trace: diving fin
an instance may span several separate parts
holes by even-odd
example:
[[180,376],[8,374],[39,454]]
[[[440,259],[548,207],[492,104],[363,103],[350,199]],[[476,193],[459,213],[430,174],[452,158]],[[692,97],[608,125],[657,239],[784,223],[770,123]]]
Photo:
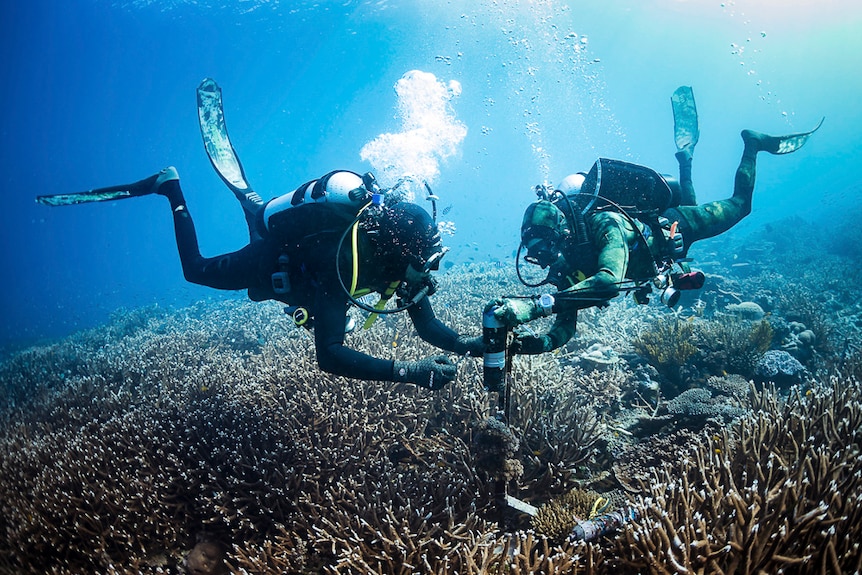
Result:
[[697,111],[692,88],[688,86],[681,86],[673,92],[671,99],[674,121],[674,133],[675,143],[678,151],[687,151],[689,155],[693,154],[693,150],[699,139],[699,132]]
[[199,123],[202,137],[207,154],[215,170],[239,201],[245,213],[251,239],[259,237],[257,230],[257,212],[263,204],[262,198],[252,189],[247,180],[241,163],[229,138],[224,117],[221,89],[213,79],[205,78],[197,88],[197,99]]
[[134,183],[99,188],[77,193],[46,195],[37,196],[36,201],[41,204],[51,206],[70,205],[117,200],[157,193],[160,186],[167,181],[179,179],[175,167],[171,166],[164,169],[159,173]]
[[225,183],[235,194],[239,193],[244,194],[250,187],[246,179],[243,168],[229,139],[224,118],[222,103],[222,93],[220,88],[213,79],[205,78],[197,88],[197,99],[199,123],[204,145],[209,158],[215,170]]
[[35,198],[37,202],[44,205],[51,206],[72,205],[85,203],[109,201],[122,199],[133,197],[128,189],[105,188],[101,188],[77,193],[46,195],[40,195]]
[[772,154],[779,155],[791,153],[801,148],[807,141],[809,137],[821,127],[826,117],[822,117],[820,121],[816,127],[810,131],[782,136],[771,137],[767,140],[768,146],[764,146],[762,149]]

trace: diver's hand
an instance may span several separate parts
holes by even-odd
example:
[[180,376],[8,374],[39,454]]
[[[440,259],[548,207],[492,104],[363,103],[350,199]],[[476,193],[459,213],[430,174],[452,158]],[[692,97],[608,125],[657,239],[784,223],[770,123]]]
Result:
[[452,382],[456,375],[456,366],[449,358],[443,355],[439,355],[415,361],[394,361],[393,370],[393,381],[408,382],[433,390],[437,390]]
[[532,355],[544,353],[552,351],[552,340],[546,335],[515,334],[509,349],[516,355]]
[[682,233],[678,231],[679,225],[678,221],[672,223],[666,218],[660,216],[659,223],[661,224],[667,252],[672,258],[678,258],[684,256],[684,242]]
[[540,307],[535,299],[529,298],[502,299],[502,305],[499,305],[493,312],[495,317],[509,327],[514,327],[528,322],[543,316],[543,311]]
[[684,256],[684,243],[682,233],[676,232],[668,237],[668,246],[670,250],[672,257],[678,258]]

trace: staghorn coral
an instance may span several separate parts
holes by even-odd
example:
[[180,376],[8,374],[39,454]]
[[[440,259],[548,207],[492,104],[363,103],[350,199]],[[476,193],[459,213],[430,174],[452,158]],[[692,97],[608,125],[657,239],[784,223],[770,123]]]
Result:
[[603,419],[626,384],[627,372],[616,366],[605,371],[591,370],[586,372],[579,367],[568,365],[563,357],[559,362],[550,356],[524,356],[516,359],[511,388],[511,402],[513,407],[509,423],[520,439],[521,449],[519,456],[524,468],[524,474],[521,479],[521,496],[528,500],[542,500],[552,493],[563,493],[573,488],[577,482],[588,478],[603,463],[607,429]]
[[641,482],[641,517],[615,544],[628,569],[649,573],[814,572],[858,572],[862,561],[858,544],[862,517],[862,411],[859,382],[836,382],[829,388],[819,389],[806,396],[795,395],[783,405],[771,390],[755,401],[774,410],[754,414],[730,428],[681,449],[677,457],[652,470],[649,480]]
[[[0,453],[0,573],[178,573],[202,535],[225,550],[224,565],[235,573],[629,573],[778,571],[802,573],[859,569],[860,511],[859,461],[860,393],[851,359],[844,380],[785,400],[772,391],[751,393],[752,414],[726,434],[713,428],[698,434],[687,429],[635,442],[619,430],[623,398],[636,384],[623,364],[590,374],[566,364],[564,353],[515,361],[511,429],[521,444],[516,456],[526,467],[518,487],[538,503],[564,494],[581,474],[592,487],[613,468],[620,483],[639,493],[642,518],[620,533],[596,543],[558,544],[532,532],[499,532],[489,485],[471,451],[473,424],[489,416],[478,360],[460,359],[458,379],[444,391],[432,392],[407,385],[349,381],[317,371],[309,334],[287,323],[279,307],[228,300],[217,305],[207,301],[169,315],[159,309],[11,357],[0,366]],[[478,334],[478,297],[465,290],[484,290],[489,280],[507,290],[510,273],[487,268],[437,296],[439,314],[466,333]],[[349,344],[384,357],[419,357],[434,350],[415,338],[405,317],[384,318]],[[607,344],[624,351],[627,325],[609,334]],[[622,306],[608,311],[623,324],[628,314],[659,312]],[[628,440],[612,452],[605,446],[609,435],[619,433]],[[674,480],[689,488],[671,488]]]
[[659,434],[648,437],[638,442],[629,445],[619,453],[614,462],[612,468],[614,477],[618,484],[626,491],[633,494],[641,493],[644,485],[648,485],[652,478],[653,469],[662,467],[665,462],[676,460],[681,452],[688,446],[700,442],[700,436],[691,430],[682,428],[666,434]]

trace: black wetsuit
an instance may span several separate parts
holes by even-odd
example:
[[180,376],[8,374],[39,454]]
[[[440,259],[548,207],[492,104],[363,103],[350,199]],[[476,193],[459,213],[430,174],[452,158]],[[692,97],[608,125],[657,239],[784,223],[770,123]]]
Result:
[[[318,366],[324,371],[347,377],[368,380],[393,380],[393,361],[376,358],[344,346],[345,324],[350,300],[339,282],[334,263],[339,240],[346,225],[334,231],[312,223],[307,228],[322,230],[311,237],[295,238],[275,237],[269,234],[237,251],[209,258],[201,256],[194,225],[185,203],[178,180],[165,183],[161,192],[169,198],[172,207],[177,245],[185,278],[192,283],[225,290],[247,289],[253,300],[274,299],[306,307],[314,318],[314,334]],[[458,334],[436,318],[429,299],[426,295],[407,311],[420,337],[436,347],[459,354],[467,353],[466,346],[459,339]],[[290,254],[290,275],[292,286],[290,295],[283,297],[273,292],[271,275],[279,270],[279,259],[287,247]],[[308,206],[307,216],[322,215],[327,208],[325,204]],[[391,280],[377,283],[370,276],[368,281],[378,285],[365,284],[375,291],[382,291]]]

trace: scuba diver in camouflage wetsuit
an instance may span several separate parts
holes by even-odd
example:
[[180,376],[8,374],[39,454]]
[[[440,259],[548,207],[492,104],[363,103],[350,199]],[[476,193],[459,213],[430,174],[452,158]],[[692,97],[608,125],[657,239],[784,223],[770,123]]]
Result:
[[[694,242],[721,234],[731,228],[751,212],[757,153],[784,154],[798,150],[814,131],[778,137],[747,130],[742,131],[744,150],[736,173],[733,195],[728,199],[697,205],[691,177],[692,154],[698,139],[697,117],[691,88],[681,87],[673,95],[679,181],[658,174],[649,168],[615,160],[599,159],[589,172],[569,175],[554,191],[537,185],[538,200],[526,209],[521,230],[521,244],[516,261],[519,279],[531,288],[551,283],[558,293],[529,297],[510,297],[490,302],[485,310],[510,329],[543,316],[556,315],[552,328],[545,334],[517,333],[511,350],[521,354],[538,354],[559,348],[571,339],[576,331],[577,309],[605,305],[621,291],[633,291],[637,302],[646,303],[653,285],[662,290],[661,301],[672,307],[679,299],[679,290],[701,288],[704,274],[691,271],[682,260]],[[550,271],[541,283],[529,284],[520,274],[519,260],[525,248],[525,261]]]

